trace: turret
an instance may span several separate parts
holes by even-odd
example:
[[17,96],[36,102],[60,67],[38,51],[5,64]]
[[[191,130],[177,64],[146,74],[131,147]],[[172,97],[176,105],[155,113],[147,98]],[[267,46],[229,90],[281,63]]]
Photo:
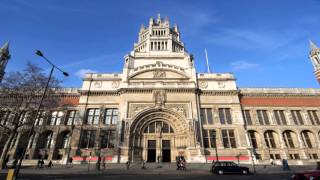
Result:
[[320,85],[320,48],[318,48],[311,40],[310,42],[310,53],[309,57],[313,65],[314,69],[314,73],[316,78]]
[[0,49],[0,84],[3,78],[5,73],[5,69],[9,59],[10,59],[9,46],[9,42],[6,42]]

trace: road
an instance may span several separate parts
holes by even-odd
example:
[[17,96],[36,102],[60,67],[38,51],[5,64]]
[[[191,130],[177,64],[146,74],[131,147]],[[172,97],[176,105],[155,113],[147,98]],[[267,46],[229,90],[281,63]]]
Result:
[[[69,174],[65,175],[59,174],[53,174],[49,175],[43,174],[23,174],[18,180],[83,180],[88,179],[107,180],[105,179],[112,180],[132,180],[136,179],[143,180],[196,180],[210,180],[214,179],[221,180],[235,180],[239,179],[244,180],[252,180],[256,179],[263,180],[286,180],[291,175],[285,174],[270,174],[266,175],[262,174],[250,175],[215,175],[211,174],[203,175],[189,175],[191,174],[185,175],[181,174],[177,175],[162,175],[164,174],[158,175],[119,175],[97,174],[80,174],[82,175],[74,174]],[[0,174],[0,179],[5,179],[4,174]]]

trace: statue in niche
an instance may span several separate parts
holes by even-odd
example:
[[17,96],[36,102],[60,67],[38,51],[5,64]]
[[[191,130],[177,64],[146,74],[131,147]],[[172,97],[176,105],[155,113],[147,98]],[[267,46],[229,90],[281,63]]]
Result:
[[158,91],[154,91],[153,95],[153,99],[154,99],[156,105],[160,105],[160,106],[164,105],[165,101],[165,91],[161,90],[156,90]]

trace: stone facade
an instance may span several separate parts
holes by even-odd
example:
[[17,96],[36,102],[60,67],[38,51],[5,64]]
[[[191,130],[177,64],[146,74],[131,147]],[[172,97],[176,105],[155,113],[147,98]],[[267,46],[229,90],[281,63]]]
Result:
[[[123,72],[116,74],[88,74],[84,77],[82,87],[78,89],[67,89],[62,99],[65,104],[69,104],[51,112],[49,117],[43,119],[44,123],[38,123],[35,135],[29,141],[27,159],[36,159],[44,157],[64,164],[69,157],[73,157],[76,162],[95,160],[100,156],[111,162],[125,162],[129,160],[135,162],[145,160],[151,162],[159,161],[168,162],[174,162],[177,155],[183,155],[188,162],[210,162],[214,160],[225,160],[240,161],[244,163],[269,163],[272,157],[277,164],[282,158],[289,159],[289,163],[298,163],[303,164],[315,162],[320,154],[319,148],[320,140],[319,116],[320,108],[320,89],[307,89],[237,88],[236,80],[233,74],[227,73],[196,73],[193,56],[187,52],[181,39],[178,26],[171,27],[168,19],[163,20],[160,16],[156,19],[150,19],[148,27],[141,26],[138,42],[134,44],[134,50],[124,57],[124,63]],[[13,157],[22,141],[28,142],[23,133],[19,133],[10,153]]]

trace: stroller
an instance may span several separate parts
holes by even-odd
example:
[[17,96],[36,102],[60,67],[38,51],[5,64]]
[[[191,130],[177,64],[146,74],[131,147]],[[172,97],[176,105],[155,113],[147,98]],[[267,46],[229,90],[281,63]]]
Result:
[[186,161],[184,157],[183,156],[179,156],[176,158],[177,166],[177,170],[186,170]]

